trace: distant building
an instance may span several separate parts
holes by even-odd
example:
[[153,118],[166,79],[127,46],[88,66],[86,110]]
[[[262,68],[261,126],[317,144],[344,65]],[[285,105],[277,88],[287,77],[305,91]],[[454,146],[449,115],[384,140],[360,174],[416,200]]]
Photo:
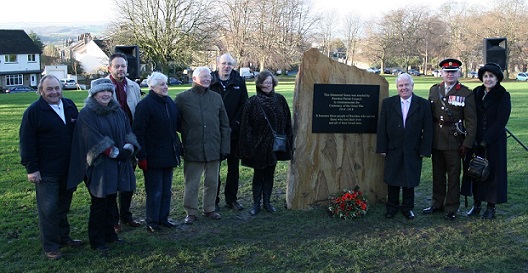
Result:
[[[108,60],[109,54],[106,44],[103,40],[93,39],[90,33],[84,33],[79,36],[77,41],[71,43],[61,51],[61,56],[64,60],[68,60],[72,58],[79,62],[84,72],[91,74],[102,74],[107,73]],[[75,71],[69,71],[69,73],[75,74]]]
[[41,58],[42,50],[38,48],[24,30],[12,30],[0,29],[0,88],[5,89],[16,86],[27,86],[36,87],[38,84],[42,70],[41,67]]

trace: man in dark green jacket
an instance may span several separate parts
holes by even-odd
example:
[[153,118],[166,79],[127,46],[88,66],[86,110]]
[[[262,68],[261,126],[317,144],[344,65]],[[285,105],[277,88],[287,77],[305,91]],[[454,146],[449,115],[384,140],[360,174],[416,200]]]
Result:
[[198,67],[193,73],[193,85],[191,89],[177,95],[175,99],[176,104],[181,114],[181,124],[180,131],[182,139],[184,164],[184,208],[187,215],[184,222],[191,225],[195,220],[198,212],[198,191],[202,173],[204,174],[203,214],[207,217],[216,220],[221,218],[220,214],[215,211],[215,202],[218,184],[220,160],[226,159],[230,151],[230,129],[228,117],[221,96],[209,89],[211,81],[210,70],[206,67]]

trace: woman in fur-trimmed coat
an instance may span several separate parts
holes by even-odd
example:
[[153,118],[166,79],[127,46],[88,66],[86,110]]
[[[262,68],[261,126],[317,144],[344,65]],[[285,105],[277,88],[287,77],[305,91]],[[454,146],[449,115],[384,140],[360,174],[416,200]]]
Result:
[[[284,97],[274,91],[274,87],[279,83],[270,71],[262,71],[256,79],[256,88],[257,94],[248,99],[243,111],[240,129],[240,144],[239,148],[242,165],[253,168],[254,172],[252,188],[254,205],[250,212],[252,216],[260,213],[260,202],[262,196],[264,208],[269,212],[275,212],[276,210],[270,203],[270,199],[274,181],[275,167],[278,161],[283,161],[292,159],[293,148],[293,138],[291,118],[289,107]],[[273,152],[274,136],[271,127],[278,134],[283,134],[287,136],[287,148],[285,152]]]
[[91,248],[101,251],[108,251],[107,243],[119,240],[114,230],[112,208],[115,207],[117,191],[135,191],[136,181],[131,161],[131,157],[139,150],[139,145],[132,131],[128,119],[116,100],[112,96],[114,89],[113,83],[108,79],[98,79],[92,81],[89,96],[85,101],[85,107],[80,111],[73,135],[68,183],[68,188],[73,189],[84,180],[91,197],[91,202],[88,231]]

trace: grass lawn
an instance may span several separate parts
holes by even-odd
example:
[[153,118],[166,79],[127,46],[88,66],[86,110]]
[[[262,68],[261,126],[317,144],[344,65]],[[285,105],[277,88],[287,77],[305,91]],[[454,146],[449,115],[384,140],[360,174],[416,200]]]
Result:
[[[25,170],[19,163],[18,130],[23,111],[39,96],[33,93],[15,94],[0,94],[0,173],[0,272],[286,272],[511,272],[528,272],[528,153],[512,137],[508,138],[508,170],[509,176],[508,203],[498,205],[496,219],[489,221],[464,217],[464,201],[456,221],[445,221],[441,215],[422,215],[421,210],[430,204],[432,185],[430,158],[424,161],[421,183],[416,189],[416,220],[408,221],[400,214],[390,221],[384,218],[384,204],[371,204],[365,217],[349,221],[331,218],[324,206],[303,210],[288,210],[284,208],[285,200],[287,163],[278,164],[272,201],[278,209],[277,213],[271,214],[264,211],[255,217],[250,216],[252,170],[241,166],[239,198],[246,209],[240,212],[221,208],[222,220],[214,221],[201,217],[191,226],[184,225],[182,167],[175,168],[171,216],[179,225],[155,235],[147,233],[144,222],[141,228],[124,227],[120,235],[125,244],[111,245],[109,256],[100,256],[87,245],[76,249],[62,248],[63,259],[49,262],[42,253],[39,235],[34,186],[27,181]],[[509,130],[528,145],[528,132],[526,119],[528,115],[528,83],[509,81],[502,83],[512,95],[512,112],[508,126]],[[90,201],[86,188],[82,184],[75,193],[69,216],[73,238],[88,241],[87,226]],[[145,197],[143,173],[137,170],[138,188],[132,206],[134,216],[141,220],[145,217]],[[426,98],[430,86],[442,79],[415,76],[415,93]],[[292,104],[294,86],[293,78],[280,78],[277,90]],[[87,95],[87,91],[65,91],[64,96],[74,100],[80,110]],[[390,96],[396,94],[394,76],[387,76]],[[185,85],[170,88],[170,95],[173,99],[176,94],[190,87]],[[478,80],[462,80],[470,89],[480,84]],[[254,84],[248,82],[249,94],[254,95]],[[221,170],[222,181],[225,181],[225,161]]]

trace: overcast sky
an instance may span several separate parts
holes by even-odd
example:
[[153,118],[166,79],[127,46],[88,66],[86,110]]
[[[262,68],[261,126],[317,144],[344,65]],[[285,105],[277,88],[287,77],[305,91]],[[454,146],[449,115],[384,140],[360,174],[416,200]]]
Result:
[[[21,28],[26,23],[49,23],[53,22],[58,23],[81,23],[85,22],[98,23],[108,22],[113,13],[114,0],[57,0],[51,1],[29,0],[2,0],[1,8],[0,23],[20,23]],[[421,1],[417,0],[308,0],[314,4],[314,11],[329,11],[336,14],[353,13],[361,16],[365,19],[371,17],[380,17],[391,10],[418,5],[418,3],[434,10],[444,3],[460,2],[465,4],[481,5],[484,7],[490,7],[485,3],[490,3],[491,0],[467,0],[463,1],[459,0],[425,0]]]

